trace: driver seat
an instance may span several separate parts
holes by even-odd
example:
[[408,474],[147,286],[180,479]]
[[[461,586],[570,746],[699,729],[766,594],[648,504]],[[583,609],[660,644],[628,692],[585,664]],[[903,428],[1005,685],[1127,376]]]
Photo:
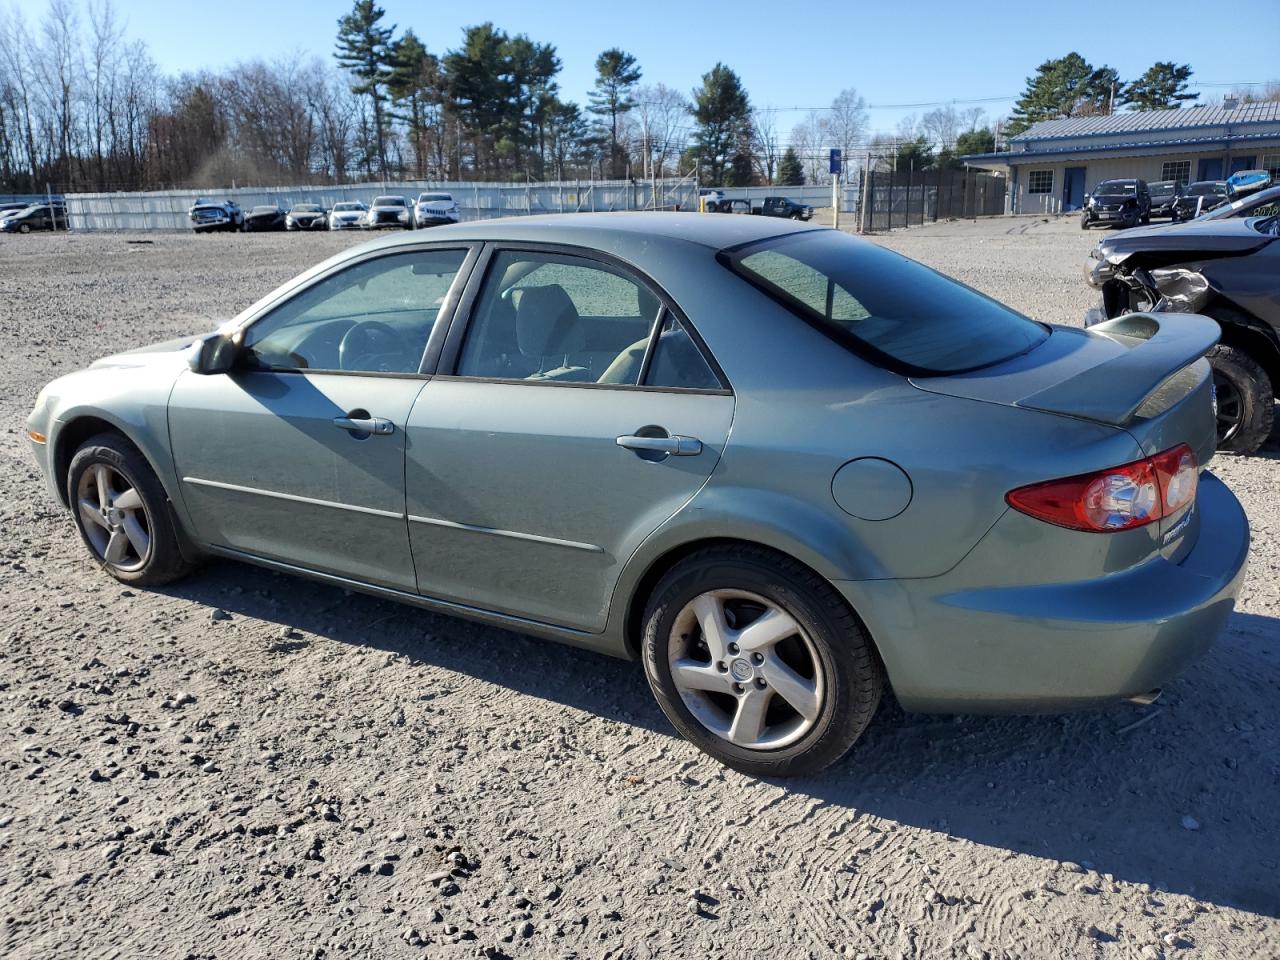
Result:
[[586,367],[569,364],[569,355],[584,351],[586,347],[585,330],[573,301],[560,284],[524,288],[516,308],[516,335],[517,347],[521,355],[536,364],[536,372],[527,379],[550,379],[581,382],[593,379]]

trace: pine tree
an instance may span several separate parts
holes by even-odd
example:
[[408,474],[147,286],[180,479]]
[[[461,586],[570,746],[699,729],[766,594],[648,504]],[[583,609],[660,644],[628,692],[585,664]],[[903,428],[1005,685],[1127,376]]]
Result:
[[615,47],[601,52],[596,61],[597,76],[594,89],[589,95],[589,111],[602,118],[602,133],[607,132],[609,175],[613,178],[620,178],[626,171],[618,136],[620,118],[636,106],[632,94],[642,75],[634,56]]
[[401,39],[394,44],[391,70],[387,80],[387,89],[396,109],[391,116],[405,123],[414,149],[418,178],[428,177],[429,140],[432,132],[438,127],[443,99],[443,79],[438,58],[431,54],[411,30],[406,30]]
[[1198,94],[1187,92],[1192,70],[1188,64],[1179,66],[1172,62],[1157,62],[1140,77],[1125,87],[1122,100],[1130,110],[1153,110],[1177,108],[1185,102],[1197,99]]
[[1028,78],[1026,90],[1016,103],[1007,129],[1012,136],[1041,121],[1084,114],[1105,112],[1111,108],[1115,96],[1123,90],[1116,71],[1109,67],[1095,68],[1077,53],[1073,52],[1057,60],[1047,60],[1038,67],[1036,74]]
[[737,180],[742,171],[736,161],[741,154],[749,152],[751,133],[751,109],[748,95],[736,73],[721,63],[717,63],[702,79],[702,86],[693,91],[694,108],[692,112],[696,124],[692,154],[701,167],[703,182],[727,186],[731,175]]
[[794,148],[787,147],[780,162],[777,174],[776,181],[779,186],[803,186],[805,182],[803,166]]
[[384,108],[387,97],[385,89],[389,79],[394,58],[392,43],[395,26],[385,27],[378,26],[386,12],[371,0],[355,0],[352,12],[340,19],[335,56],[339,64],[351,72],[358,81],[351,86],[352,92],[359,96],[369,96],[373,112],[376,152],[381,174],[385,177],[387,169],[386,134],[387,123]]

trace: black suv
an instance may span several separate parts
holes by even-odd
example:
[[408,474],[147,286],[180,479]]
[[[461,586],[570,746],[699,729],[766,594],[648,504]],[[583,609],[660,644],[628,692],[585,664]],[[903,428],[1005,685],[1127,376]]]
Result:
[[1086,195],[1086,203],[1082,211],[1081,226],[1086,231],[1093,223],[1114,224],[1129,227],[1149,223],[1151,214],[1151,196],[1147,183],[1140,179],[1116,179],[1100,182],[1091,193]]
[[1185,182],[1176,180],[1170,180],[1149,183],[1150,201],[1149,216],[1154,217],[1173,217],[1177,200],[1185,193]]
[[1233,193],[1227,181],[1201,181],[1190,184],[1175,204],[1172,214],[1172,221],[1179,222],[1193,219],[1201,214],[1230,202],[1233,198]]

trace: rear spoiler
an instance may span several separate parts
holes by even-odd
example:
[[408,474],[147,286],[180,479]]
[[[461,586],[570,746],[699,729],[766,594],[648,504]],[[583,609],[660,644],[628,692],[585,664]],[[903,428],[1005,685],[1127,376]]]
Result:
[[1089,333],[1103,335],[1131,348],[1124,353],[1019,401],[1019,406],[1122,426],[1130,422],[1147,397],[1172,375],[1204,356],[1219,341],[1221,330],[1216,321],[1200,315],[1171,313],[1151,314],[1134,312],[1088,327]]

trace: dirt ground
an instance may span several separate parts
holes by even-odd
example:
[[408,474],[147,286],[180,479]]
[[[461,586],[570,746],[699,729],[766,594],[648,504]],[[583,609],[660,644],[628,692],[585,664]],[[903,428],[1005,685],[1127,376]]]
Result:
[[[67,515],[47,497],[20,431],[40,385],[105,353],[212,327],[285,279],[359,236],[177,236],[0,237],[0,527],[0,762],[0,954],[7,957],[322,958],[974,957],[1245,958],[1280,956],[1280,512],[1276,439],[1260,456],[1214,460],[1251,515],[1255,542],[1241,604],[1222,640],[1150,709],[1124,705],[1061,717],[908,716],[889,704],[848,759],[819,778],[763,783],[724,769],[676,737],[653,702],[638,666],[223,561],[164,591],[127,590],[91,566]],[[1080,268],[1093,241],[1074,221],[1011,220],[935,225],[878,239],[1045,320],[1076,323],[1092,301]]]

